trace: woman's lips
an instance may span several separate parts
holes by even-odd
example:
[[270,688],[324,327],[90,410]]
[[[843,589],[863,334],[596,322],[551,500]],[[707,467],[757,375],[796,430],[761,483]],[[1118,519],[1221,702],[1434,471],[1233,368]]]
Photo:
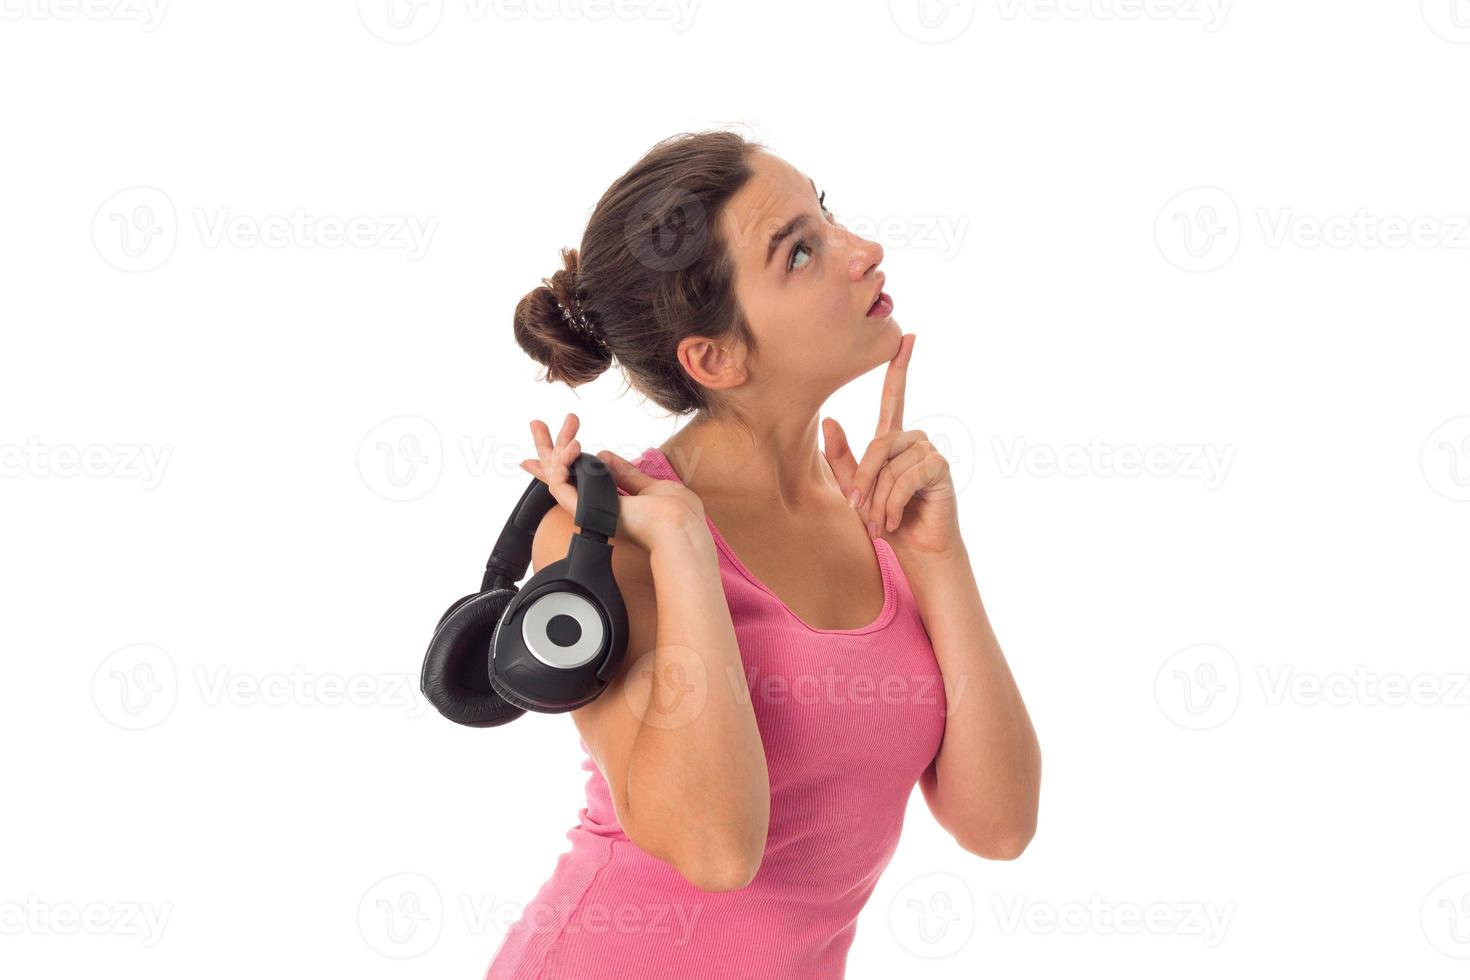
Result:
[[879,296],[867,313],[867,316],[871,318],[875,317],[880,318],[885,317],[891,314],[894,307],[892,298],[885,292],[880,292]]

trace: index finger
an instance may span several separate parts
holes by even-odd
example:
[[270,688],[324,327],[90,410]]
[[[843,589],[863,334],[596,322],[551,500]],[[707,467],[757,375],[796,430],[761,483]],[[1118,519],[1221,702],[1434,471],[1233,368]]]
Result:
[[915,334],[902,335],[899,351],[890,362],[885,375],[879,418],[875,436],[888,432],[902,429],[902,420],[907,368],[910,360]]

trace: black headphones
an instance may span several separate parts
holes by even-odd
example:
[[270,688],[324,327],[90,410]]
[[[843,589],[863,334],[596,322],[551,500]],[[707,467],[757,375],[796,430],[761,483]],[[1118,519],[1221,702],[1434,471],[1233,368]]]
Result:
[[521,589],[514,585],[529,568],[534,536],[541,519],[557,503],[546,483],[533,478],[494,545],[478,592],[459,599],[441,617],[429,645],[421,674],[421,692],[446,719],[472,727],[492,727],[510,722],[527,712],[562,713],[594,701],[605,689],[626,651],[628,632],[626,609],[612,573],[611,558],[618,514],[618,490],[605,462],[585,452],[569,468],[569,480],[577,490],[576,526],[567,555],[537,572]]

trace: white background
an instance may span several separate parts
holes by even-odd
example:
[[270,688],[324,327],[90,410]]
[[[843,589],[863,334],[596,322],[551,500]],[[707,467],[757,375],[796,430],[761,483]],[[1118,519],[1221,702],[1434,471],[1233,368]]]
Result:
[[[524,486],[529,420],[580,412],[584,447],[635,455],[677,427],[610,374],[577,392],[544,384],[510,335],[514,303],[555,269],[608,183],[665,135],[734,124],[815,178],[840,220],[882,242],[896,319],[917,336],[904,424],[942,439],[963,487],[960,516],[986,604],[1034,719],[1045,755],[1040,832],[1018,862],[991,863],[959,850],[913,794],[901,846],[859,922],[848,977],[1461,975],[1470,956],[1467,597],[1470,532],[1470,196],[1466,192],[1470,6],[1463,0],[1292,3],[1126,0],[661,5],[493,7],[471,0],[431,0],[392,23],[382,2],[224,4],[0,0],[4,382],[0,385],[5,663],[0,709],[7,785],[0,864],[0,972],[12,977],[481,977],[511,921],[550,873],[583,799],[576,734],[566,717],[531,716],[498,731],[460,729],[428,710],[415,691],[422,652],[442,608],[477,585],[489,545]],[[875,424],[881,371],[871,372],[826,406],[856,436]],[[332,226],[354,219],[359,239],[333,244]]]

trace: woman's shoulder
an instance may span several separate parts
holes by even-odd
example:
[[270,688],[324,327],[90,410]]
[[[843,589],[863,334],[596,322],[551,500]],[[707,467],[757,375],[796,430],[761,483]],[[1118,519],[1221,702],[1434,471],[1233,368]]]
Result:
[[[648,476],[658,479],[673,479],[677,480],[677,476],[669,466],[667,459],[657,446],[650,446],[635,456],[624,457],[635,467]],[[628,495],[627,491],[619,487],[617,492],[621,495]]]

